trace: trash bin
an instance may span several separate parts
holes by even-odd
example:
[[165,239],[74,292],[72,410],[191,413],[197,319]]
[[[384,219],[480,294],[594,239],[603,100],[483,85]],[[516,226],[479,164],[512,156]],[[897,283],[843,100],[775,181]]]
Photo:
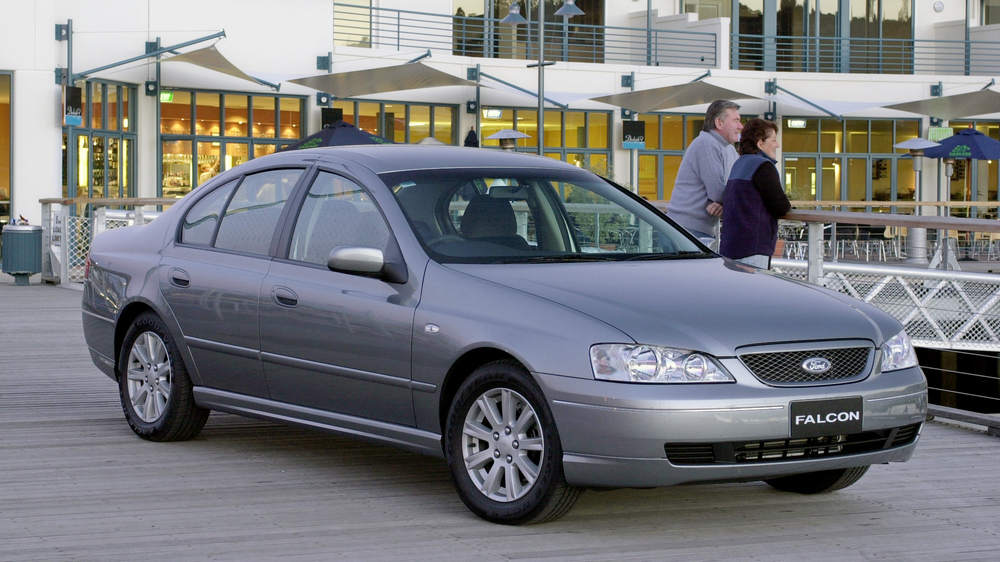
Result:
[[30,275],[41,273],[42,257],[42,227],[34,225],[8,225],[3,226],[2,237],[2,271],[14,277],[16,286],[28,286]]

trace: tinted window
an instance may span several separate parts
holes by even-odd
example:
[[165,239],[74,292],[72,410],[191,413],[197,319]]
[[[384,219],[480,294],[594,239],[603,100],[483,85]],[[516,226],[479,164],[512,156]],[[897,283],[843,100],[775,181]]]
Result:
[[203,198],[190,209],[182,225],[181,238],[181,243],[211,245],[219,217],[226,202],[238,182],[234,180],[214,190]]
[[385,251],[389,235],[389,230],[383,218],[367,193],[361,187],[347,179],[330,173],[320,172],[310,189],[296,222],[289,254],[289,259],[325,265],[331,251],[339,246],[359,246],[376,248]]
[[302,172],[300,169],[290,170],[272,170],[246,176],[229,203],[219,229],[215,246],[219,248],[264,255],[269,253],[270,246],[280,215],[290,193]]

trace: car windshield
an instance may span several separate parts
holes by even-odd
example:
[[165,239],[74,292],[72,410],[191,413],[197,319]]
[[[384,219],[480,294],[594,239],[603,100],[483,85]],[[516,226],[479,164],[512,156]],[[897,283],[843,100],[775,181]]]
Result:
[[408,171],[381,175],[405,213],[415,233],[432,258],[443,263],[526,263],[643,260],[713,257],[705,248],[625,191],[590,173],[558,170],[469,169]]

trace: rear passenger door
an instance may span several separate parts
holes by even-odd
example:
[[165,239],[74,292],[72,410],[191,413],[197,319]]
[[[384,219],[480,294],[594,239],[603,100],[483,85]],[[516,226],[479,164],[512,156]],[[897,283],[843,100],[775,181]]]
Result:
[[193,355],[197,384],[212,388],[267,398],[268,392],[259,358],[258,303],[261,285],[269,267],[277,229],[288,198],[305,169],[276,169],[245,175],[211,190],[189,209],[183,221],[175,243],[165,249],[159,270],[159,286],[181,329],[185,342]]
[[286,258],[275,259],[260,290],[260,325],[262,361],[273,400],[404,425],[414,425],[410,383],[411,330],[416,302],[414,284],[391,284],[376,278],[331,271],[326,265],[331,249],[341,246],[371,247],[386,251],[393,233],[368,191],[349,178],[327,171],[318,171],[303,200],[290,234]]

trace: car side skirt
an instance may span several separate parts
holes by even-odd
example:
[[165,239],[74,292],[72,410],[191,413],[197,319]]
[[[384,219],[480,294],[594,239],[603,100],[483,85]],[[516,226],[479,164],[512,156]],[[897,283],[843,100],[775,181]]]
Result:
[[204,408],[290,425],[329,432],[355,439],[362,439],[440,458],[444,458],[440,434],[424,431],[416,428],[387,423],[354,416],[346,415],[198,386],[193,389],[196,404]]

